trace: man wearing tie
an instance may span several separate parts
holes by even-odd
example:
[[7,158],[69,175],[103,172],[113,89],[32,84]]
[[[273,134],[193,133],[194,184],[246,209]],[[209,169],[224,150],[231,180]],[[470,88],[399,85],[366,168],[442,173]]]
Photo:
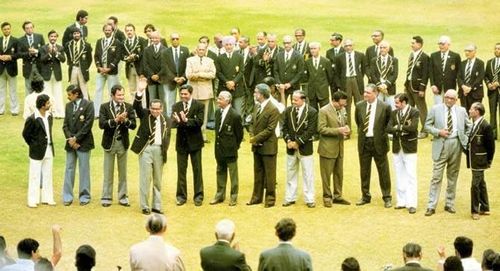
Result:
[[386,130],[387,125],[390,119],[391,110],[390,106],[377,99],[378,89],[374,84],[369,84],[365,87],[364,94],[364,100],[356,104],[355,115],[355,120],[358,127],[358,146],[360,169],[362,198],[355,204],[359,206],[371,203],[370,185],[371,171],[371,161],[374,159],[378,171],[379,181],[385,208],[392,208],[391,184],[387,153],[389,150],[388,138]]
[[394,170],[396,175],[397,199],[397,203],[395,209],[407,209],[410,214],[415,214],[417,205],[417,166],[418,122],[419,114],[418,110],[408,104],[409,99],[407,93],[400,93],[395,96],[395,110],[392,111],[390,120],[386,130],[393,136],[392,142],[392,146]]
[[499,108],[500,102],[500,83],[499,79],[500,75],[500,43],[496,43],[494,51],[494,57],[487,62],[485,76],[484,80],[487,86],[488,97],[489,101],[490,117],[490,124],[492,128],[495,140],[497,139],[498,132],[497,130],[498,124],[497,117],[500,112]]
[[458,78],[459,92],[458,90],[459,99],[460,97],[461,106],[468,110],[474,102],[481,102],[484,95],[483,82],[485,73],[484,66],[484,62],[480,59],[476,57],[476,52],[477,48],[474,44],[470,44],[465,47],[465,53],[466,59],[461,63]]
[[[147,40],[144,38],[136,35],[135,30],[135,26],[132,24],[127,24],[125,27],[126,38],[124,42],[123,51],[123,60],[126,64],[125,65],[125,75],[128,81],[128,85],[130,93],[134,96],[138,86],[141,72],[141,61],[144,51],[144,50],[147,45]],[[147,107],[145,103],[144,103],[143,107]]]
[[[314,178],[313,137],[316,133],[317,125],[317,110],[306,103],[306,96],[304,92],[300,90],[296,90],[292,96],[292,105],[287,108],[283,114],[284,118],[283,125],[283,138],[286,143],[287,161],[287,165],[286,169],[287,175],[285,198],[283,205],[285,207],[295,204],[297,196],[298,175],[300,167],[302,167],[302,175],[304,200],[308,208],[315,208]],[[314,47],[314,43],[311,43],[311,51],[316,50],[317,55],[319,47]]]
[[89,15],[87,11],[83,10],[79,10],[76,15],[76,21],[65,29],[62,40],[62,45],[66,48],[66,44],[72,40],[74,36],[74,29],[76,26],[78,33],[79,31],[81,35],[80,35],[82,40],[86,41],[88,36],[88,29],[86,25],[88,21],[88,17]]
[[273,73],[277,83],[280,93],[284,93],[286,102],[293,92],[300,89],[300,83],[302,79],[304,68],[304,60],[302,55],[297,51],[293,49],[291,43],[293,39],[289,36],[284,36],[283,38],[284,50],[278,53],[275,60],[273,65],[274,73]]
[[186,76],[190,85],[193,87],[193,92],[192,97],[200,102],[204,105],[204,111],[202,131],[205,143],[209,142],[206,136],[206,129],[208,118],[209,108],[210,102],[213,97],[213,86],[212,82],[216,75],[216,68],[214,62],[210,57],[206,56],[207,48],[207,44],[200,43],[197,47],[195,56],[189,57],[186,62]]
[[3,22],[1,25],[2,35],[0,38],[0,42],[2,49],[0,52],[0,115],[5,114],[5,103],[7,91],[7,83],[9,88],[10,104],[10,111],[13,116],[17,116],[19,113],[19,103],[17,93],[17,76],[18,72],[17,61],[17,56],[18,40],[11,36],[11,25],[7,22]]
[[31,87],[31,80],[35,71],[38,72],[37,67],[39,63],[40,55],[39,51],[41,47],[45,45],[44,39],[42,35],[34,32],[34,24],[30,21],[25,21],[23,24],[23,29],[25,33],[18,41],[19,51],[19,55],[23,60],[23,76],[25,79],[25,94],[26,96],[32,92]]
[[94,119],[94,107],[92,102],[83,98],[83,94],[80,88],[75,85],[71,85],[66,89],[69,102],[66,105],[65,117],[63,125],[63,130],[66,140],[65,151],[66,149],[66,165],[63,190],[63,202],[65,206],[71,205],[73,201],[73,192],[76,164],[78,160],[79,166],[79,192],[78,194],[80,205],[84,206],[89,203],[91,198],[90,165],[90,158],[91,150],[94,149],[94,140],[92,132],[92,127]]
[[469,110],[469,114],[473,122],[473,125],[469,135],[467,156],[467,167],[472,169],[471,201],[471,207],[472,219],[476,220],[480,219],[480,215],[489,215],[490,207],[489,203],[486,183],[484,177],[484,171],[490,167],[495,153],[495,140],[494,140],[492,128],[484,118],[485,110],[484,106],[478,102],[472,104]]
[[273,76],[273,66],[275,62],[277,54],[284,49],[276,45],[276,35],[272,33],[267,35],[267,45],[263,49],[259,50],[255,58],[254,63],[254,82],[257,84],[263,82],[263,79],[267,77]]
[[94,58],[97,70],[96,81],[95,104],[96,108],[95,116],[98,117],[99,111],[98,111],[102,102],[104,85],[107,83],[109,91],[108,95],[112,87],[119,84],[118,68],[118,64],[122,58],[122,50],[123,44],[118,40],[112,36],[113,30],[112,26],[106,23],[103,28],[104,37],[97,40]]
[[220,109],[215,112],[215,156],[217,163],[217,191],[215,197],[210,203],[211,205],[223,202],[225,197],[228,170],[231,181],[230,198],[229,206],[235,206],[237,203],[239,184],[237,158],[238,160],[238,152],[243,136],[243,129],[241,117],[231,106],[231,94],[227,91],[221,91],[217,99],[217,103]]
[[441,36],[438,42],[439,50],[431,54],[430,59],[430,70],[429,72],[431,89],[434,95],[434,104],[443,103],[443,94],[449,89],[457,89],[457,81],[461,60],[460,55],[450,50],[449,49],[451,42],[450,36]]
[[326,51],[326,58],[328,58],[332,64],[333,65],[334,65],[336,56],[344,52],[344,48],[342,45],[343,36],[339,33],[333,33],[330,38],[330,42],[331,48]]
[[394,96],[396,93],[396,82],[398,75],[398,59],[394,57],[389,54],[390,44],[386,41],[381,41],[378,46],[380,52],[378,57],[371,59],[369,74],[369,82],[374,84],[377,86],[379,94],[377,98],[394,108]]
[[417,108],[420,114],[421,130],[418,136],[419,139],[427,137],[427,133],[424,132],[425,119],[427,115],[427,106],[425,98],[425,92],[429,74],[429,57],[422,51],[423,41],[422,37],[418,36],[412,37],[411,46],[412,52],[410,53],[405,81],[405,91],[408,95],[408,103],[412,106]]
[[305,61],[304,70],[308,84],[308,91],[307,96],[309,100],[309,104],[315,109],[317,110],[327,104],[328,104],[330,94],[329,90],[330,86],[333,90],[333,71],[331,62],[327,58],[320,56],[320,42],[312,42],[309,44],[311,55],[311,57]]
[[72,30],[73,35],[73,39],[65,44],[65,51],[67,60],[68,68],[69,80],[71,84],[79,86],[83,94],[83,97],[88,100],[89,98],[89,94],[87,88],[87,83],[89,79],[89,69],[92,62],[92,49],[91,45],[81,38],[81,32],[77,27],[73,27]]
[[180,45],[180,35],[177,33],[172,33],[170,36],[172,46],[163,51],[161,55],[161,62],[164,63],[160,72],[165,78],[164,90],[165,94],[166,117],[169,118],[172,113],[172,107],[175,103],[177,95],[177,89],[187,81],[185,72],[186,70],[186,62],[189,55],[189,48]]
[[447,172],[447,177],[446,200],[444,210],[453,214],[456,212],[454,205],[456,188],[460,166],[462,149],[466,149],[471,125],[466,111],[462,106],[455,105],[458,97],[456,90],[450,89],[444,94],[444,103],[438,104],[433,106],[428,115],[425,124],[425,130],[434,136],[432,143],[433,175],[431,181],[426,216],[430,216],[434,214],[438,202],[442,179],[446,167]]
[[219,84],[218,91],[226,90],[230,92],[232,96],[232,106],[241,117],[243,111],[243,107],[245,94],[244,75],[245,68],[244,63],[244,57],[239,53],[234,53],[235,38],[231,36],[227,36],[222,39],[222,43],[225,49],[225,53],[220,55],[215,62],[216,68],[216,74]]
[[129,130],[135,129],[136,123],[135,111],[133,109],[131,104],[124,102],[125,98],[124,90],[121,85],[114,85],[111,90],[111,101],[101,105],[99,113],[99,128],[103,129],[102,146],[104,151],[103,174],[103,189],[101,203],[103,207],[108,207],[112,205],[113,191],[113,182],[114,162],[116,157],[118,169],[118,197],[120,205],[128,207],[129,205],[127,185],[127,152],[129,145]]
[[185,204],[187,200],[187,185],[186,174],[188,163],[188,159],[190,156],[193,176],[193,185],[194,193],[193,198],[195,206],[201,206],[204,198],[202,167],[202,150],[204,143],[201,127],[203,124],[204,108],[203,104],[192,98],[192,94],[193,90],[192,86],[186,84],[180,87],[179,93],[181,101],[174,104],[172,108],[172,117],[173,127],[177,129],[176,141],[177,163],[177,181],[176,204],[180,206]]
[[49,43],[41,47],[39,52],[40,54],[40,62],[39,69],[40,73],[43,78],[46,92],[54,98],[54,118],[64,118],[65,115],[62,92],[62,76],[61,63],[65,62],[66,59],[63,46],[57,44],[58,33],[54,30],[50,30],[48,34]]
[[[131,147],[131,150],[139,155],[139,183],[140,207],[144,215],[148,215],[152,212],[162,214],[161,193],[163,167],[167,160],[167,152],[170,141],[170,121],[163,116],[163,103],[157,99],[151,99],[148,110],[142,107],[142,100],[145,95],[145,86],[139,86],[135,96],[133,108],[141,122]],[[152,204],[149,206],[149,197],[150,191],[152,194]],[[153,188],[151,192],[151,179],[153,183]]]
[[[280,116],[278,109],[272,104],[270,97],[270,89],[268,85],[262,83],[257,85],[254,91],[254,95],[255,99],[259,104],[256,108],[252,117],[253,121],[252,130],[252,136],[249,141],[252,147],[254,162],[254,186],[252,196],[247,205],[259,204],[265,201],[265,208],[274,207],[276,199],[275,186],[276,188],[276,170],[277,148],[277,138],[275,132]],[[265,198],[263,196],[265,189]]]
[[352,103],[356,104],[360,101],[364,90],[364,76],[367,71],[368,64],[363,53],[354,50],[354,43],[351,38],[344,41],[344,48],[345,52],[340,54],[335,60],[334,70],[335,82],[336,80],[335,87],[346,93],[347,97],[347,103],[345,107],[347,114],[346,124],[351,128],[351,107]]
[[[324,207],[332,208],[332,203],[337,204],[350,205],[350,203],[342,197],[344,148],[344,137],[350,135],[351,131],[346,121],[346,113],[344,108],[347,102],[347,94],[342,91],[337,91],[332,95],[332,99],[330,103],[324,106],[319,110],[318,125],[319,140],[318,149],[318,153],[320,157],[320,169],[323,191],[322,195]],[[330,182],[331,175],[333,178],[333,197]]]
[[150,33],[150,37],[152,44],[151,46],[147,46],[144,50],[141,65],[141,77],[145,77],[147,80],[147,85],[146,100],[149,105],[151,100],[159,99],[163,104],[162,108],[164,108],[166,104],[165,97],[165,83],[166,79],[165,79],[163,74],[161,74],[161,70],[167,69],[163,67],[166,63],[161,60],[161,52],[167,49],[160,41],[160,36],[159,32],[155,31]]

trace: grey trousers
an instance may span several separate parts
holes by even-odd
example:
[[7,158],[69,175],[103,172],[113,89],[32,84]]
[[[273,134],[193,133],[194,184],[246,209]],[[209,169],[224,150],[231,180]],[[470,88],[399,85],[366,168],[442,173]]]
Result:
[[103,174],[103,186],[101,202],[102,203],[112,204],[113,192],[114,170],[115,157],[116,158],[118,171],[118,198],[120,203],[124,204],[128,204],[127,187],[127,150],[123,146],[122,141],[115,140],[112,145],[110,150],[104,151]]
[[149,209],[149,192],[151,191],[150,187],[151,181],[151,176],[153,181],[152,198],[152,208],[157,210],[161,210],[161,188],[163,165],[163,161],[161,149],[161,146],[153,145],[148,145],[145,149],[139,156],[139,181],[140,201],[140,205],[141,209]]

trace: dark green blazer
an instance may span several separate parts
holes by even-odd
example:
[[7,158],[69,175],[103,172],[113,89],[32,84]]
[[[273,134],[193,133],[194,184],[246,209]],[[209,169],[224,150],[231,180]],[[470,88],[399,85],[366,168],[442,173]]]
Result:
[[310,256],[307,252],[294,248],[291,244],[287,243],[281,243],[276,247],[265,251],[260,254],[258,270],[261,271],[265,271],[269,270],[276,271],[302,271],[313,270],[312,265],[312,261]]
[[229,243],[221,241],[217,241],[214,245],[206,247],[200,250],[201,266],[204,271],[232,271],[245,270],[249,271],[251,269],[246,262],[245,255],[241,252],[230,247]]

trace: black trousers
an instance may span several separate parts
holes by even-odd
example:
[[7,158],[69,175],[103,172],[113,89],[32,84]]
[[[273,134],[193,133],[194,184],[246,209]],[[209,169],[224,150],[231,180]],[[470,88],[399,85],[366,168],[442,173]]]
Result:
[[191,156],[191,164],[193,172],[193,183],[194,193],[193,200],[196,202],[202,202],[204,198],[203,180],[202,173],[202,161],[201,150],[202,149],[190,152],[177,152],[177,172],[178,176],[177,181],[177,187],[176,198],[178,202],[185,202],[187,199],[187,185],[186,174],[188,163],[188,157]]
[[486,183],[484,179],[484,170],[477,171],[479,170],[472,170],[472,174],[471,197],[471,213],[476,214],[481,212],[485,212],[489,211],[489,203]]
[[360,169],[361,183],[362,199],[366,201],[371,201],[370,187],[371,171],[371,166],[372,158],[374,158],[377,169],[379,177],[379,182],[384,202],[392,199],[391,192],[391,183],[387,155],[386,153],[382,154],[377,154],[376,152],[373,138],[365,138],[363,149],[363,152],[359,154]]

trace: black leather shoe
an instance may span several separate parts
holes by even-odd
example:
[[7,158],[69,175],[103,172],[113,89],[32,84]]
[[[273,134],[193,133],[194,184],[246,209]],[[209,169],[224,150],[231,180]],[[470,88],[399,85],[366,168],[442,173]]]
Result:
[[219,199],[214,199],[208,203],[211,205],[215,205],[223,202],[223,200]]
[[237,205],[237,201],[236,200],[232,200],[229,202],[229,206],[236,206]]
[[455,208],[453,207],[445,206],[444,210],[447,212],[452,213],[450,214],[455,214],[456,212]]
[[388,200],[384,202],[384,207],[387,208],[391,208],[392,207],[392,203],[391,200]]
[[395,206],[394,209],[398,210],[407,208],[404,206]]
[[120,205],[126,207],[130,207],[130,205],[127,201],[126,203],[119,202]]
[[102,207],[109,207],[112,205],[109,203],[102,203]]
[[315,206],[315,203],[308,203],[306,204],[308,208],[315,208],[316,204]]
[[434,209],[430,209],[430,208],[426,210],[425,216],[433,216],[431,215],[435,214],[435,210]]
[[185,204],[187,202],[185,201],[177,201],[176,204],[177,206],[181,206]]
[[281,205],[284,207],[287,207],[295,204],[295,201],[291,201],[289,202],[285,202]]
[[334,204],[349,205],[350,205],[352,204],[348,201],[342,198],[338,199],[335,199],[331,202]]
[[85,202],[80,202],[80,206],[84,206],[89,204],[91,202],[89,201]]
[[198,207],[203,205],[201,204],[204,202],[200,201],[196,201],[195,200],[194,205]]
[[264,206],[264,208],[268,208],[273,207],[276,205],[273,203],[266,203]]
[[260,202],[250,201],[245,204],[250,206],[251,205],[256,205],[262,203]]
[[148,209],[142,209],[142,214],[147,215],[151,214],[151,211]]
[[356,203],[357,206],[360,206],[365,205],[370,203],[370,200],[360,199],[362,200],[360,200],[357,202]]
[[410,207],[409,209],[408,207],[408,212],[411,214],[415,214],[416,212],[416,208],[414,207]]
[[63,205],[66,206],[70,206],[72,203],[72,201],[68,201],[70,202],[64,202]]
[[160,210],[153,208],[152,207],[151,212],[159,214],[163,214],[164,213]]

